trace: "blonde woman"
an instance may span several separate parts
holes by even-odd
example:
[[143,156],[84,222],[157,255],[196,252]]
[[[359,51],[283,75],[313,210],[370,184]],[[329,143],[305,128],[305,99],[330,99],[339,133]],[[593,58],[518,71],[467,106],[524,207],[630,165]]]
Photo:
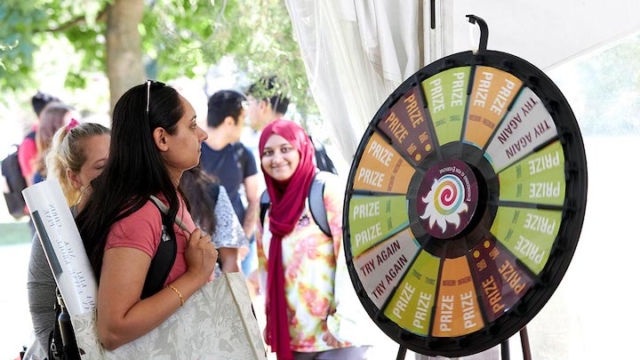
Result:
[[[58,179],[68,204],[75,210],[75,206],[80,200],[82,194],[90,187],[90,181],[100,174],[108,157],[110,137],[109,129],[99,124],[93,123],[84,123],[79,125],[77,121],[73,121],[68,125],[58,130],[53,137],[52,145],[46,160],[48,171],[48,177]],[[54,327],[55,320],[56,284],[41,244],[37,235],[33,237],[29,264],[27,285],[29,306],[38,345],[47,352],[50,348],[49,339]]]

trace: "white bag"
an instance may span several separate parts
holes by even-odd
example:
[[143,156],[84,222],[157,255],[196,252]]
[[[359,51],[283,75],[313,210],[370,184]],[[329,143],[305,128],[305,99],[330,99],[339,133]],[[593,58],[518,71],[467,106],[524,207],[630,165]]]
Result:
[[83,359],[205,359],[262,360],[267,358],[259,326],[251,308],[251,302],[244,276],[240,273],[223,273],[221,277],[209,282],[188,299],[185,304],[158,327],[145,335],[112,351],[107,351],[100,345],[97,334],[95,311],[71,316],[79,351]]

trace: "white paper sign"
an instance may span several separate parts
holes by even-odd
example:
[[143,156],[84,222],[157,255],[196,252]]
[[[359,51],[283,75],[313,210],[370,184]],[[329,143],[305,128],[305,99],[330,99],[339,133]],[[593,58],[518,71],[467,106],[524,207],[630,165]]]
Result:
[[64,300],[70,315],[77,315],[93,311],[96,305],[97,291],[97,284],[74,219],[57,180],[49,179],[22,190],[29,212],[52,270],[55,280]]

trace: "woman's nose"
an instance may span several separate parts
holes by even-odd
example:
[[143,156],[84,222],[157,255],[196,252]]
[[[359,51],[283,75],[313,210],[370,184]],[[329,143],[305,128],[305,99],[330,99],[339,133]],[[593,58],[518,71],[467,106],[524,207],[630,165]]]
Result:
[[281,153],[280,153],[276,151],[276,153],[275,151],[272,158],[272,162],[277,164],[281,162],[283,158]]
[[199,132],[200,132],[199,137],[200,142],[204,142],[208,138],[208,134],[205,130],[198,126]]

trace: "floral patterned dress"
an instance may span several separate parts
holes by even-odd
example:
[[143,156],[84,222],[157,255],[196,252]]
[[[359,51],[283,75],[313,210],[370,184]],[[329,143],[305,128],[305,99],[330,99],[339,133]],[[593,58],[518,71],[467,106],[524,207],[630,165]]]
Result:
[[[282,240],[283,264],[285,271],[285,290],[287,302],[291,340],[291,350],[297,352],[319,352],[333,349],[322,339],[324,334],[329,332],[342,343],[341,347],[357,345],[370,345],[360,326],[369,319],[355,293],[347,269],[343,247],[342,224],[342,209],[344,193],[344,186],[337,176],[325,182],[323,198],[332,237],[326,236],[312,218],[308,201],[295,229]],[[269,213],[267,212],[264,222],[264,229],[259,226],[257,240],[260,280],[260,289],[267,289],[266,285],[269,248],[271,237],[269,229]]]

